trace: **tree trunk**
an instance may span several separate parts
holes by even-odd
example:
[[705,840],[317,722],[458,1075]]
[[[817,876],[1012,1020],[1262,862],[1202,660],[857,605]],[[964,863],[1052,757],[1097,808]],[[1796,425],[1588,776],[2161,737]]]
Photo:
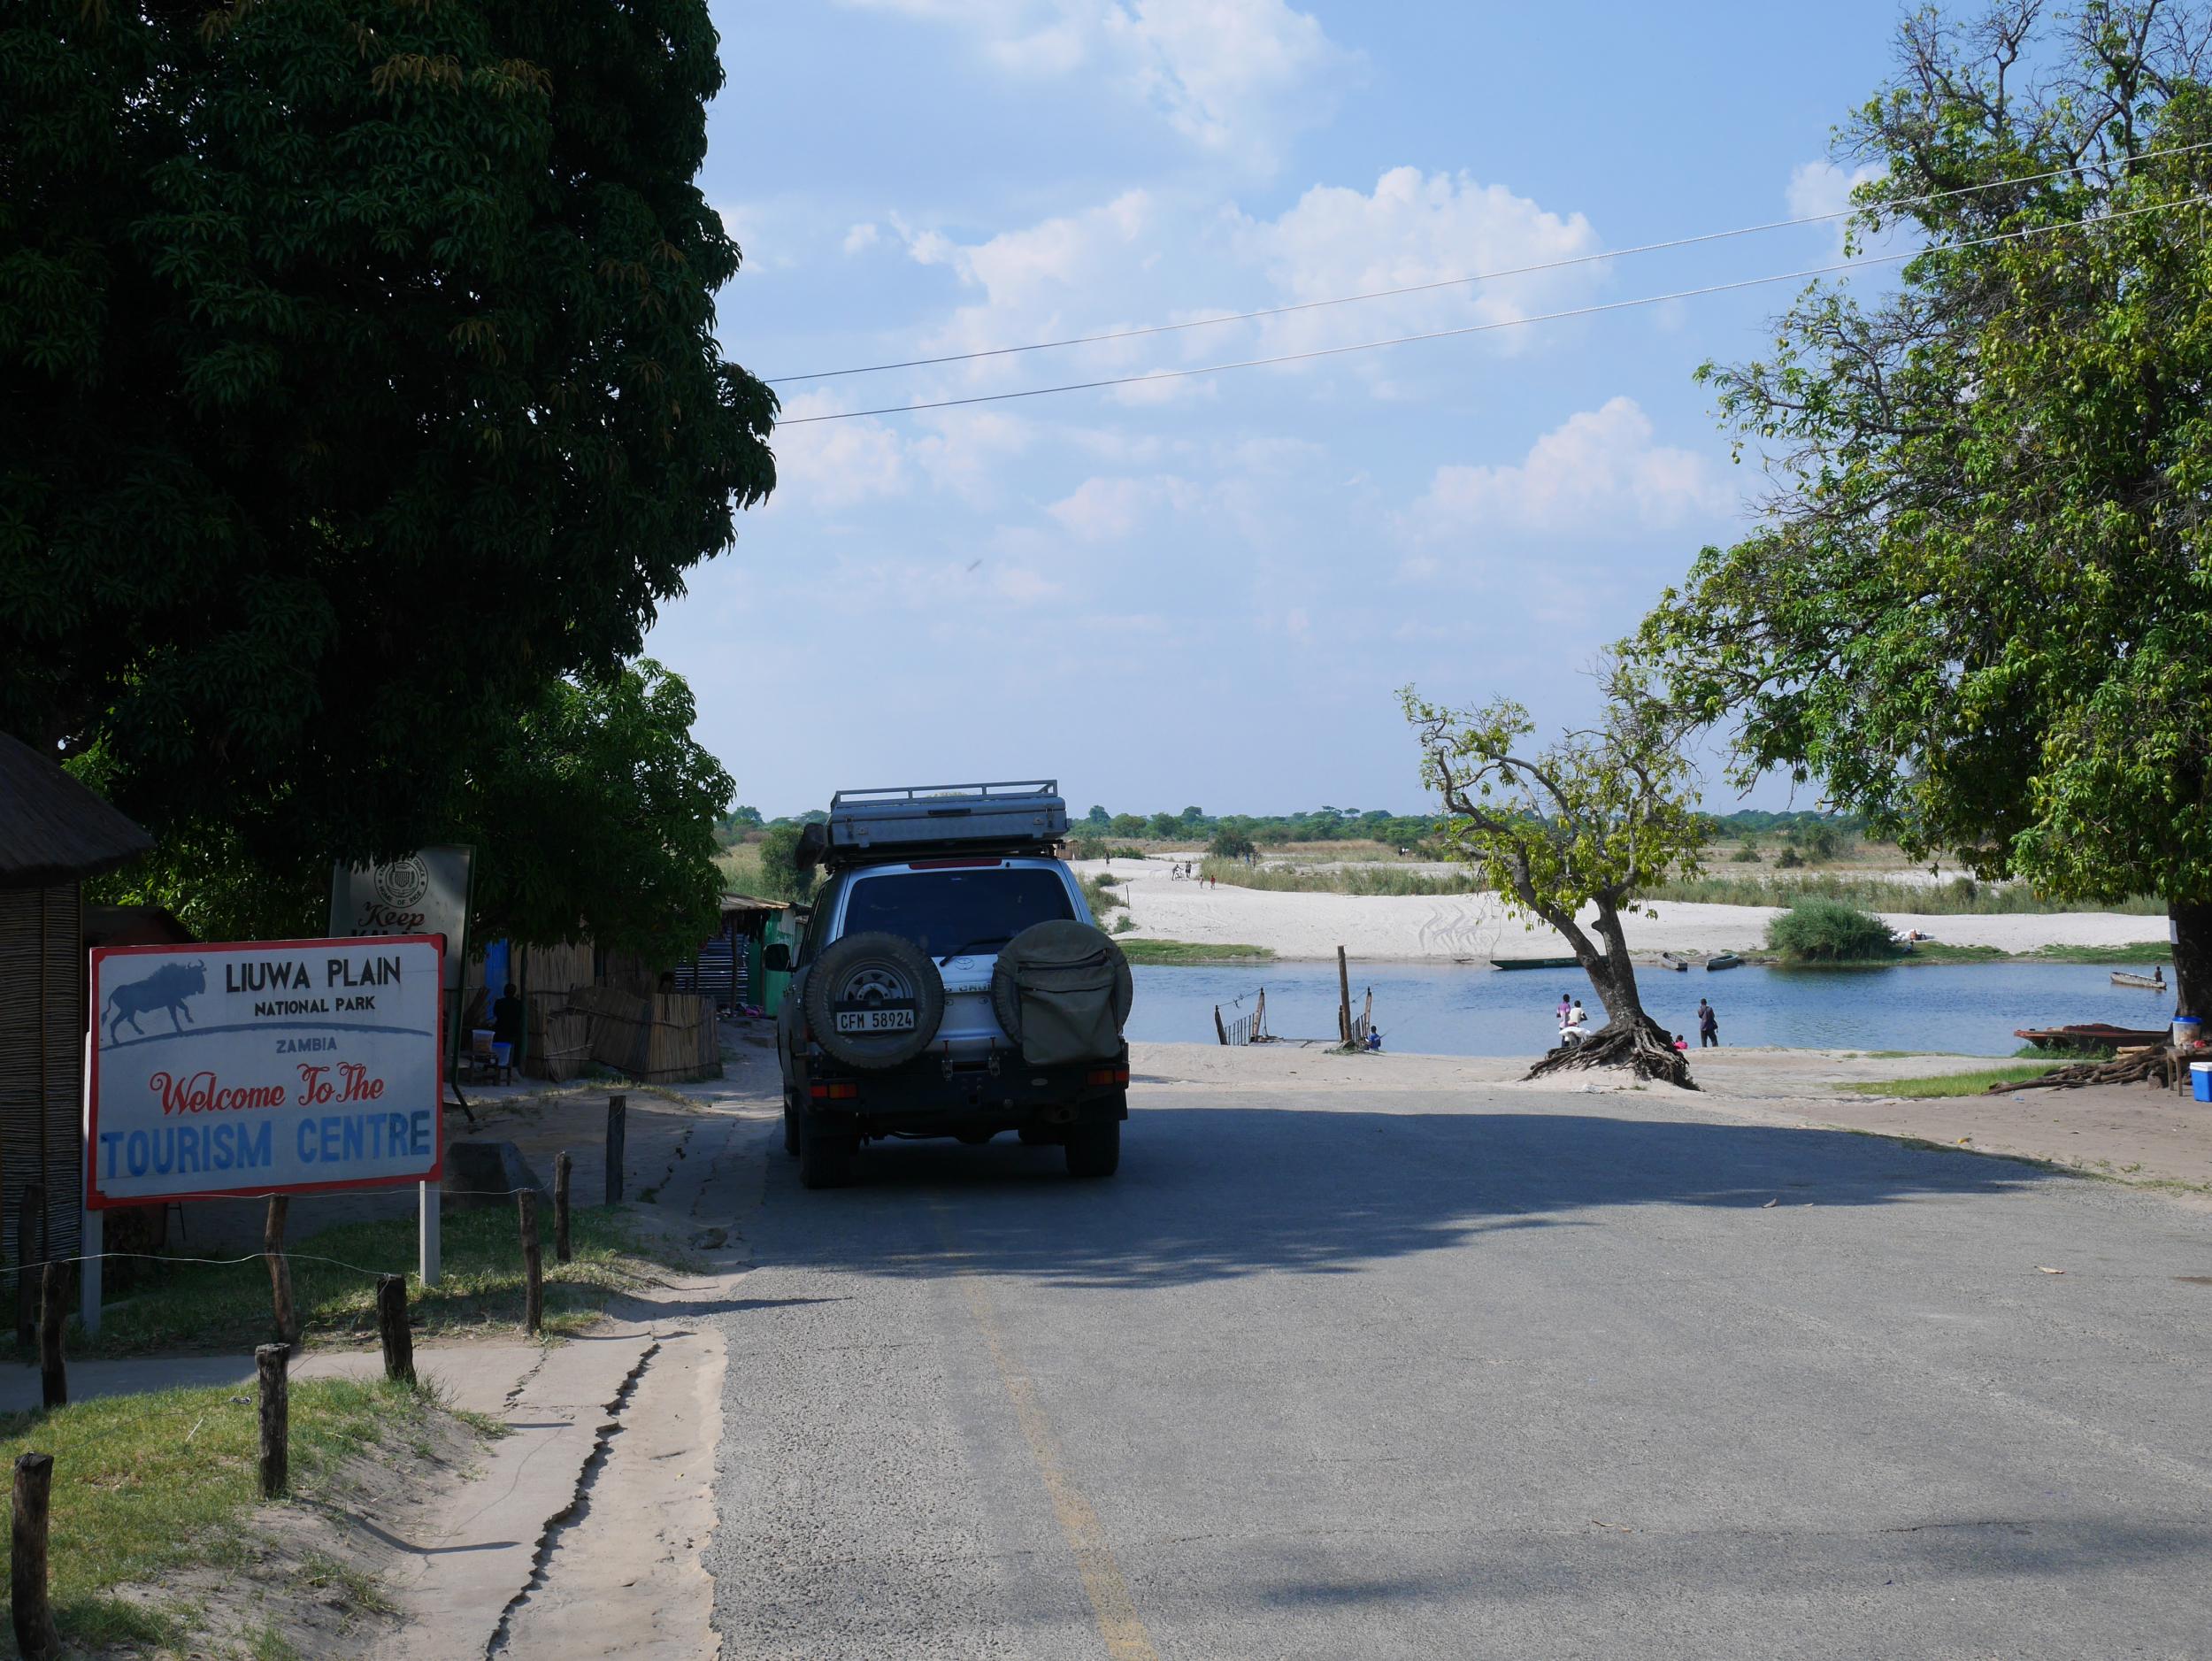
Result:
[[2169,914],[2172,927],[2176,1014],[2205,1018],[2212,1010],[2212,903],[2169,901]]
[[1674,1048],[1671,1035],[1643,1011],[1616,901],[1600,898],[1594,927],[1606,949],[1601,952],[1579,927],[1548,918],[1569,941],[1608,1016],[1607,1025],[1578,1043],[1563,1043],[1537,1062],[1525,1077],[1532,1079],[1563,1070],[1611,1066],[1628,1067],[1639,1078],[1660,1080],[1694,1090],[1686,1055]]

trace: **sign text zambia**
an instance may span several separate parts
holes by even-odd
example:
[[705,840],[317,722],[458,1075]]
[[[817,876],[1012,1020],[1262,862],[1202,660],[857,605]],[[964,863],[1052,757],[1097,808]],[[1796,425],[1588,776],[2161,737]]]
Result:
[[88,1203],[102,1208],[173,1198],[353,1188],[438,1178],[441,1173],[442,946],[436,937],[389,937],[106,949],[92,954],[93,1026],[88,1131]]

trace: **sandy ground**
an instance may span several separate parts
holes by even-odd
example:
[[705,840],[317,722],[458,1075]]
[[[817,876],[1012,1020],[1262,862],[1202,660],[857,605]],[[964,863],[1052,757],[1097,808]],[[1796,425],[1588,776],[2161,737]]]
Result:
[[[1694,1060],[1698,1110],[1747,1122],[1854,1130],[1916,1139],[1968,1152],[2034,1158],[2131,1182],[2186,1185],[2212,1194],[2212,1109],[2152,1086],[2119,1086],[2066,1091],[2024,1091],[1933,1100],[1893,1098],[1842,1087],[1977,1070],[1991,1065],[1987,1058],[1932,1055],[1877,1057],[1856,1051],[1739,1048],[1701,1053]],[[1438,1093],[1479,1106],[1509,1103],[1520,1095],[1662,1093],[1667,1087],[1639,1085],[1615,1073],[1557,1075],[1534,1083],[1521,1080],[1531,1058],[1438,1057],[1388,1053],[1346,1056],[1318,1049],[1249,1048],[1149,1043],[1133,1045],[1133,1086],[1255,1092],[1279,1107],[1320,1106],[1350,1088]]]
[[[1564,939],[1543,923],[1509,916],[1496,895],[1376,897],[1215,887],[1171,878],[1171,861],[1111,861],[1139,935],[1199,942],[1236,942],[1264,947],[1288,959],[1329,959],[1340,945],[1363,960],[1429,961],[1564,955]],[[2163,942],[2164,925],[2158,918],[2099,912],[1939,917],[1892,915],[1886,919],[1901,933],[1914,927],[1946,943],[2028,952],[2047,945],[2108,946]],[[1624,920],[1632,950],[1654,954],[1663,950],[1701,954],[1760,950],[1777,908],[1656,902],[1655,919],[1639,913]],[[1075,868],[1087,877],[1107,868],[1102,862],[1081,862]]]

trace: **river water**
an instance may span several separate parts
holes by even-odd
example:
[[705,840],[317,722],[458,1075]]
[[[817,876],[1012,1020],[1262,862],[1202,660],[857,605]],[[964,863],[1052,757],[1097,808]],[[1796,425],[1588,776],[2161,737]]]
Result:
[[[1871,1050],[1924,1050],[2003,1057],[2021,1047],[2015,1029],[2094,1021],[2145,1028],[2164,1025],[2172,1010],[2170,993],[2113,988],[2107,966],[2001,962],[1838,970],[1787,969],[1750,965],[1723,973],[1639,970],[1639,988],[1654,1017],[1696,1043],[1694,1012],[1701,996],[1713,1002],[1724,1044]],[[1555,1042],[1555,1008],[1562,992],[1583,998],[1594,1027],[1605,1019],[1586,978],[1575,971],[1501,971],[1449,965],[1352,965],[1355,1011],[1372,988],[1375,1022],[1388,1050],[1433,1054],[1517,1056],[1540,1054]],[[1138,965],[1130,1038],[1159,1042],[1214,1042],[1214,1006],[1229,1020],[1249,1010],[1258,988],[1267,989],[1268,1029],[1280,1038],[1334,1038],[1338,990],[1335,964],[1300,962],[1215,967]]]

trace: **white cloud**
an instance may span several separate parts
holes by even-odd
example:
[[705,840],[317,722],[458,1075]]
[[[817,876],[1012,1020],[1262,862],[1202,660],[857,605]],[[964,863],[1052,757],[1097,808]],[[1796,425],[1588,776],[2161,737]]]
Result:
[[1197,504],[1199,493],[1188,481],[1171,474],[1144,478],[1094,476],[1087,480],[1070,495],[1050,504],[1046,511],[1070,533],[1083,542],[1094,543],[1119,541],[1132,534],[1149,514],[1164,506],[1187,511]]
[[[787,511],[801,506],[840,508],[873,498],[902,494],[910,485],[903,439],[887,425],[872,417],[778,427],[774,438],[778,482],[767,505],[773,511]],[[785,398],[783,419],[829,413],[838,407],[838,396],[825,391],[806,391]]]
[[1339,186],[1315,186],[1276,221],[1240,221],[1235,235],[1241,251],[1264,269],[1285,301],[1304,303],[1432,283],[1454,282],[1425,294],[1298,313],[1269,322],[1270,345],[1294,350],[1428,328],[1507,321],[1559,306],[1564,296],[1584,294],[1600,280],[1596,266],[1476,283],[1452,281],[1598,252],[1600,239],[1582,214],[1561,216],[1499,184],[1482,184],[1465,173],[1427,173],[1405,165],[1381,173],[1371,193]]
[[[1501,465],[1448,465],[1437,468],[1429,488],[1399,519],[1401,533],[1419,550],[1448,543],[1480,543],[1501,534],[1577,539],[1610,533],[1677,529],[1688,524],[1724,519],[1737,509],[1737,496],[1709,458],[1697,452],[1654,444],[1652,423],[1633,400],[1618,396],[1594,411],[1579,412],[1537,440],[1519,464]],[[1400,571],[1415,579],[1436,574],[1440,567],[1432,553],[1417,553]]]
[[[1786,204],[1792,219],[1844,213],[1852,207],[1852,194],[1858,186],[1880,177],[1884,170],[1878,165],[1869,163],[1847,173],[1833,163],[1824,159],[1801,164],[1793,169],[1785,193]],[[1832,221],[1827,238],[1837,255],[1842,252],[1850,221],[1839,219]]]
[[872,222],[863,222],[851,226],[842,240],[842,251],[849,256],[857,254],[875,246],[879,242],[880,235],[878,226]]
[[1356,65],[1357,58],[1333,43],[1317,19],[1279,0],[842,0],[848,5],[897,14],[962,30],[976,39],[987,58],[1008,73],[1033,79],[1094,73],[1149,107],[1202,150],[1263,172],[1272,170],[1291,132],[1325,120],[1333,104],[1332,83]]

